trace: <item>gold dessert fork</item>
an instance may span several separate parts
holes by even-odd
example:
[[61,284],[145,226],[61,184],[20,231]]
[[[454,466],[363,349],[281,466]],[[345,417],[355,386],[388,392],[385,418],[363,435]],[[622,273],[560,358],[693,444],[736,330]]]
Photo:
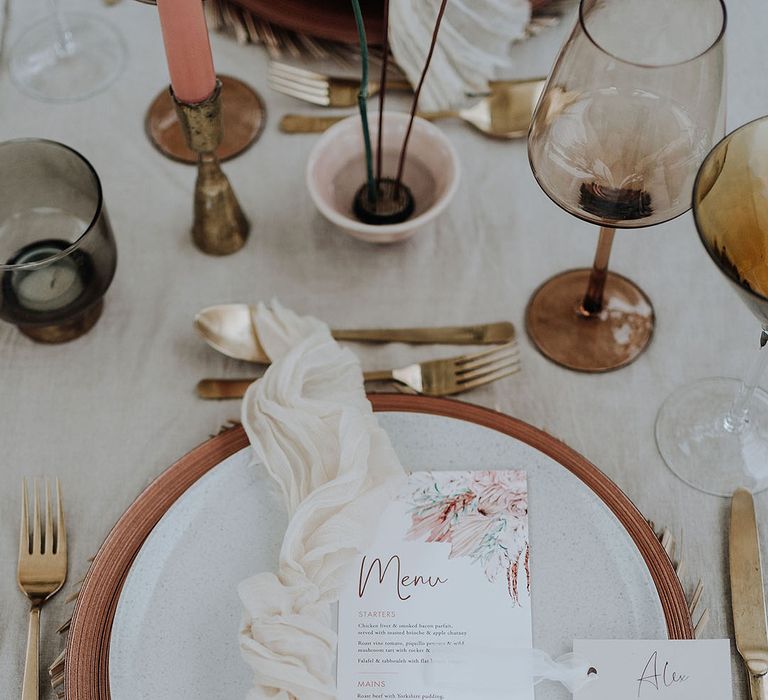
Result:
[[39,661],[40,611],[45,602],[61,589],[67,577],[67,552],[66,533],[59,480],[56,480],[56,522],[54,526],[49,484],[46,478],[45,485],[45,526],[42,530],[38,481],[34,481],[34,497],[31,535],[30,530],[27,482],[23,481],[20,537],[17,580],[20,588],[30,601],[30,607],[26,656],[21,700],[39,700]]
[[[443,396],[461,393],[484,385],[518,372],[520,368],[519,349],[516,341],[486,351],[473,354],[409,365],[398,369],[368,372],[363,373],[365,381],[393,381],[408,387],[417,393],[429,396]],[[230,399],[241,398],[255,379],[202,379],[197,386],[198,396],[205,399]]]

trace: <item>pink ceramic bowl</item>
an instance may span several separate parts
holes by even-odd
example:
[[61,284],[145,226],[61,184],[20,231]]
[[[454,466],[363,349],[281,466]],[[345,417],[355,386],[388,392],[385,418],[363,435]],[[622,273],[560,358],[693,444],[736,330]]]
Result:
[[[459,185],[460,167],[456,152],[442,131],[427,121],[416,117],[411,133],[403,180],[413,193],[415,204],[414,214],[405,222],[388,225],[370,225],[358,220],[352,209],[355,193],[365,181],[364,146],[359,115],[354,115],[336,124],[324,133],[310,154],[306,174],[307,185],[314,203],[324,216],[346,233],[363,240],[376,243],[390,243],[406,239],[431,222],[447,207]],[[399,154],[410,115],[396,112],[384,112],[383,173],[384,177],[395,177]],[[377,114],[370,114],[371,136],[375,152],[378,130]]]

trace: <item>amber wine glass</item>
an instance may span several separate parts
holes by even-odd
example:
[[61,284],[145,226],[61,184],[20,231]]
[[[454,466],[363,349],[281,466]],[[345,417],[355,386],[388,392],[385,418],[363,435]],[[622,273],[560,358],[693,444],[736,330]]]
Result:
[[755,492],[768,487],[768,394],[757,387],[768,357],[768,250],[768,116],[737,129],[715,147],[702,166],[693,189],[693,213],[700,238],[709,255],[756,317],[761,326],[760,349],[746,380],[715,378],[701,380],[672,394],[661,408],[655,424],[658,448],[671,470],[696,489],[715,495],[730,496],[737,487],[745,487]]
[[690,208],[692,185],[702,160],[724,133],[724,41],[726,11],[722,0],[581,0],[577,23],[560,52],[538,104],[529,133],[528,150],[533,174],[546,194],[570,214],[601,227],[593,268],[565,271],[542,284],[531,298],[526,313],[526,327],[532,341],[545,356],[568,368],[588,372],[602,372],[625,366],[638,357],[652,337],[654,310],[646,294],[630,280],[607,269],[615,229],[648,227],[675,218]]

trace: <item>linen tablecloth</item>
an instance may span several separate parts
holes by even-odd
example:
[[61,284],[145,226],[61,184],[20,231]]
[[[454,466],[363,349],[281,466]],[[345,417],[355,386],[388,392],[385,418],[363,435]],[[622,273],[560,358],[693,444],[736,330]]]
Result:
[[[63,8],[91,11],[119,25],[131,53],[126,71],[109,90],[84,103],[45,105],[20,94],[7,75],[7,54],[0,71],[0,140],[34,135],[64,141],[91,159],[101,177],[119,248],[118,271],[102,318],[90,335],[64,346],[37,346],[6,324],[0,324],[0,430],[2,450],[0,505],[0,695],[10,697],[20,690],[28,607],[15,582],[21,476],[59,475],[69,523],[70,583],[44,610],[41,666],[47,666],[61,647],[54,633],[68,609],[63,600],[118,517],[153,477],[240,412],[238,403],[203,402],[194,397],[194,384],[202,376],[247,376],[253,368],[215,354],[196,337],[190,323],[195,312],[207,304],[280,298],[290,308],[317,316],[335,326],[448,324],[511,319],[521,331],[523,373],[462,397],[521,418],[564,440],[610,475],[650,519],[670,526],[682,546],[690,582],[698,575],[705,580],[704,602],[713,612],[706,636],[731,636],[726,562],[727,500],[698,494],[672,475],[658,456],[652,432],[656,411],[666,396],[679,385],[707,375],[742,376],[758,344],[758,325],[709,260],[696,235],[690,214],[652,229],[618,233],[611,266],[639,282],[654,301],[658,318],[654,343],[634,365],[611,374],[592,376],[565,371],[540,357],[525,338],[522,321],[526,300],[538,284],[557,271],[591,263],[598,230],[561,212],[538,188],[529,170],[524,141],[502,143],[485,139],[460,123],[442,124],[461,156],[465,177],[452,207],[435,228],[402,245],[380,248],[349,239],[318,216],[304,187],[304,165],[316,136],[285,136],[276,130],[280,114],[309,108],[266,87],[266,59],[261,50],[213,36],[216,69],[242,78],[263,92],[270,118],[260,142],[225,168],[254,227],[245,250],[226,258],[208,258],[194,248],[189,235],[194,169],[162,158],[144,137],[143,118],[147,105],[168,79],[155,9],[129,0],[109,8],[91,0],[61,0]],[[768,11],[760,0],[731,2],[728,32],[729,130],[768,111],[766,34]],[[568,23],[519,46],[518,78],[547,73]],[[456,350],[391,346],[358,348],[365,368],[389,366]],[[28,24],[44,15],[47,3],[15,1],[8,46]],[[757,498],[763,526],[768,528],[768,493]],[[734,665],[738,700],[745,698],[741,667]]]

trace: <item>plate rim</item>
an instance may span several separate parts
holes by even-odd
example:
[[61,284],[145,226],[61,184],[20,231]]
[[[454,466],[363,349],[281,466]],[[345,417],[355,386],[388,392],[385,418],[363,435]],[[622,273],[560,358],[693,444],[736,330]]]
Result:
[[[99,549],[88,571],[77,599],[67,639],[65,658],[65,697],[70,700],[103,700],[110,697],[108,664],[112,625],[123,584],[137,554],[149,534],[172,504],[206,472],[250,444],[241,425],[236,425],[203,442],[165,470],[145,489],[118,520]],[[652,579],[659,597],[670,639],[693,639],[693,627],[684,591],[672,563],[650,525],[627,495],[607,476],[588,460],[560,440],[521,420],[488,408],[451,399],[395,394],[369,394],[375,412],[421,413],[462,420],[488,428],[522,441],[547,455],[576,476],[609,508],[635,544]]]

